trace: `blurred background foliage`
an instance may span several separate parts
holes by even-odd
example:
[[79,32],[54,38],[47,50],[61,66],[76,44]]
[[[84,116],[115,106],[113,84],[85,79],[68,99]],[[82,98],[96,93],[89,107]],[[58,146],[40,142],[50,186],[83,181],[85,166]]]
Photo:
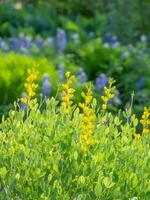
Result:
[[103,92],[99,89],[109,76],[113,77],[117,80],[116,84],[118,89],[118,106],[124,109],[130,102],[130,95],[135,90],[134,105],[137,113],[141,113],[144,105],[149,105],[150,91],[150,47],[149,49],[150,28],[149,24],[150,20],[150,0],[88,0],[28,0],[22,1],[4,0],[0,2],[0,97],[0,117],[6,111],[21,94],[24,90],[23,83],[25,80],[27,69],[32,67],[33,63],[38,63],[40,73],[38,82],[41,88],[43,73],[48,73],[51,84],[52,94],[56,94],[58,87],[62,80],[58,83],[58,77],[62,71],[68,70],[75,74],[81,81],[75,86],[78,90],[76,97],[77,102],[80,98],[80,93],[84,82],[92,81],[94,85],[98,100]]
[[[118,37],[118,39],[125,43],[129,42],[134,41],[142,34],[149,35],[150,31],[149,20],[150,22],[150,0],[110,0],[112,1],[106,0],[60,0],[28,0],[24,1],[18,1],[24,4],[23,8],[19,11],[16,7],[16,13],[12,6],[11,2],[19,2],[17,1],[2,1],[7,3],[4,7],[1,2],[0,9],[0,21],[1,25],[0,32],[1,35],[8,35],[13,34],[14,28],[20,26],[25,27],[31,25],[31,33],[33,28],[36,32],[40,32],[43,27],[46,31],[50,27],[54,32],[54,26],[56,25],[56,21],[54,22],[53,17],[58,15],[68,15],[71,19],[75,20],[79,15],[94,19],[99,24],[103,24],[103,34],[107,33],[114,34]],[[8,31],[9,24],[10,22],[13,26]],[[92,30],[93,27],[85,27]],[[60,22],[58,19],[58,25]]]

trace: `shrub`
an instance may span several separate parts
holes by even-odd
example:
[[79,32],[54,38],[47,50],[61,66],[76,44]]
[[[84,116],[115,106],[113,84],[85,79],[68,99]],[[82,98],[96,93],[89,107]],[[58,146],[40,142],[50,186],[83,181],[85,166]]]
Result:
[[[68,102],[63,97],[61,105],[54,97],[46,101],[45,110],[41,111],[39,106],[34,98],[29,101],[26,110],[17,109],[17,105],[15,103],[15,110],[11,110],[9,114],[9,118],[3,121],[0,125],[0,185],[1,190],[0,195],[0,199],[63,199],[67,200],[74,199],[96,199],[100,198],[105,200],[118,199],[122,200],[135,198],[148,200],[150,195],[149,180],[150,163],[149,144],[150,135],[142,133],[142,135],[136,134],[136,128],[138,121],[134,114],[131,112],[131,108],[125,112],[120,112],[115,116],[106,110],[101,109],[92,95],[91,87],[88,86],[86,92],[82,93],[83,103],[79,105],[82,108],[82,112],[77,105],[68,103],[71,102],[72,95],[68,97]],[[70,82],[70,75],[68,74],[68,80],[63,87],[65,91],[65,95],[73,94],[69,92],[72,82]],[[149,112],[146,108],[144,116],[149,120]],[[70,107],[69,112],[66,112],[65,101]]]

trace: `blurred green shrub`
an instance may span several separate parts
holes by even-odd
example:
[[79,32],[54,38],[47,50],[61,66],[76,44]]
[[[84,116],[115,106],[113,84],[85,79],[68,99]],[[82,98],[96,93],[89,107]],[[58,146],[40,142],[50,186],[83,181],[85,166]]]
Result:
[[4,36],[8,36],[16,34],[20,27],[30,34],[40,33],[45,34],[50,31],[54,33],[57,26],[65,26],[65,24],[61,24],[59,18],[62,14],[76,21],[76,16],[83,16],[87,18],[92,20],[92,24],[96,25],[94,26],[95,33],[104,21],[98,21],[98,23],[94,23],[97,21],[99,15],[105,18],[105,23],[101,32],[104,34],[109,33],[117,35],[118,38],[125,43],[134,41],[139,39],[140,35],[145,34],[149,36],[150,28],[149,26],[150,16],[149,12],[150,8],[150,0],[143,1],[135,0],[132,1],[128,0],[124,1],[116,0],[109,1],[103,0],[95,0],[97,1],[89,0],[64,0],[34,1],[23,1],[22,7],[17,10],[15,4],[11,1],[7,1],[10,3],[0,4],[0,14],[1,12],[0,21],[1,25],[0,30],[0,35]]
[[[36,65],[38,66],[37,69],[39,72],[39,79],[38,81],[40,85],[42,78],[42,77],[45,73],[49,74],[51,83],[54,85],[58,85],[58,77],[57,73],[52,64],[49,63],[46,59],[42,58],[29,58],[25,56],[21,55],[16,55],[12,53],[5,55],[0,54],[0,72],[1,70],[0,77],[0,105],[5,105],[11,103],[15,100],[20,97],[21,94],[24,90],[24,86],[25,78],[27,73],[27,69],[34,67]],[[55,88],[54,86],[54,90],[55,92]]]

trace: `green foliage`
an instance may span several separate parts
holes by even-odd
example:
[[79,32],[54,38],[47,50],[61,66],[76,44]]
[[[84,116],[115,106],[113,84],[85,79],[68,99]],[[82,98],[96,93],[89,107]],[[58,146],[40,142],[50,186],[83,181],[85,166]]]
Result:
[[[37,69],[39,72],[39,78],[38,82],[40,86],[42,78],[42,77],[45,73],[49,74],[51,82],[56,87],[58,83],[58,75],[56,71],[53,66],[53,63],[49,63],[45,58],[30,58],[22,55],[11,53],[6,55],[0,54],[0,72],[1,70],[0,77],[0,104],[4,105],[10,103],[11,103],[15,100],[20,97],[21,94],[24,90],[24,86],[25,78],[27,74],[27,69],[31,68],[37,65]],[[56,90],[55,87],[53,92],[57,91]]]
[[[137,0],[125,0],[127,1],[113,0],[110,1],[106,0],[81,0],[83,1],[77,0],[29,0],[27,1],[18,1],[23,3],[22,4],[21,8],[17,9],[16,8],[14,1],[9,1],[6,3],[0,4],[0,14],[1,12],[0,21],[1,25],[0,30],[0,35],[4,37],[17,35],[17,32],[23,32],[29,35],[40,34],[47,36],[50,32],[55,34],[56,27],[60,26],[64,27],[66,25],[61,23],[61,17],[64,16],[74,21],[78,20],[79,16],[81,21],[91,19],[93,24],[92,31],[94,29],[95,32],[104,34],[110,33],[115,35],[124,43],[136,41],[141,34],[149,35],[150,30],[149,26],[150,16],[149,12],[150,6],[150,0],[143,1]],[[103,31],[99,32],[99,27],[103,26]],[[83,25],[80,29],[84,29]]]
[[[104,200],[108,200],[117,199],[124,200],[136,197],[139,199],[149,200],[150,191],[149,182],[150,161],[149,144],[150,135],[142,136],[140,140],[135,140],[132,136],[135,132],[137,123],[132,122],[126,123],[126,119],[121,117],[122,112],[115,118],[109,113],[105,113],[99,112],[94,123],[94,132],[93,136],[95,144],[91,145],[85,153],[80,150],[80,128],[83,119],[83,115],[77,107],[68,116],[60,109],[56,100],[53,98],[46,102],[46,109],[41,112],[34,100],[29,103],[27,112],[20,110],[11,110],[9,114],[9,118],[3,121],[0,125],[0,186],[1,190],[0,195],[0,199],[45,199],[62,199],[66,200],[75,199],[96,199],[100,198]],[[109,124],[105,124],[105,119],[109,119]]]

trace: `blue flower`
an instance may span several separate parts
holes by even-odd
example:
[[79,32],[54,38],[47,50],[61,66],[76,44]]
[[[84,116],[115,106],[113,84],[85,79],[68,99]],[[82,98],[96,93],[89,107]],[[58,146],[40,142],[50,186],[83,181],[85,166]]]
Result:
[[105,42],[111,44],[113,48],[115,48],[119,46],[119,42],[116,36],[113,36],[109,34],[108,33],[105,37]]
[[108,34],[106,34],[104,39],[105,39],[106,44],[107,43],[111,43],[112,41],[112,35]]
[[51,84],[49,80],[49,76],[47,75],[46,75],[43,77],[41,89],[43,96],[46,96],[44,97],[49,98],[50,97],[51,89]]
[[5,47],[5,43],[3,39],[1,37],[0,40],[0,49],[3,49]]
[[140,38],[141,42],[143,43],[147,42],[147,36],[145,35],[141,35]]
[[65,72],[66,70],[64,69],[66,68],[60,65],[58,65],[58,72],[60,81],[63,81],[65,77]]
[[42,36],[36,36],[34,41],[37,46],[41,49],[44,49],[45,46],[44,41],[41,37]]
[[18,43],[19,43],[21,47],[25,47],[29,49],[30,48],[32,48],[32,43],[31,39],[23,36],[20,36],[18,39]]
[[20,49],[20,45],[17,38],[10,38],[9,40],[9,44],[10,50],[17,51],[21,50]]
[[109,83],[107,82],[109,81],[107,76],[105,74],[101,74],[100,76],[96,78],[95,85],[96,90],[100,91],[101,93],[103,91],[105,86],[107,87]]
[[140,77],[136,82],[136,89],[139,90],[143,88],[145,86],[146,82],[146,77]]
[[87,76],[85,72],[81,67],[77,72],[78,76],[78,79],[80,83],[84,83],[88,80]]
[[59,51],[64,51],[66,49],[67,43],[67,38],[66,33],[63,29],[59,28],[57,28],[56,39],[56,49]]
[[46,41],[46,45],[53,46],[54,46],[54,38],[50,37],[48,37]]
[[123,60],[125,60],[127,57],[128,56],[126,52],[122,52],[120,55],[120,59]]
[[113,48],[115,48],[119,46],[119,42],[116,37],[112,37],[112,39],[111,43]]

